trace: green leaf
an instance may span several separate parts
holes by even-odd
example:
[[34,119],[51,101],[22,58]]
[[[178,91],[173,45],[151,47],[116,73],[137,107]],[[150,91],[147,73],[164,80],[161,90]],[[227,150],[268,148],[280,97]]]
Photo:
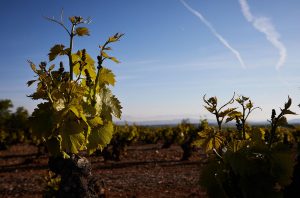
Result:
[[219,117],[224,117],[236,110],[236,108],[229,108],[219,113]]
[[217,149],[220,148],[223,143],[225,138],[223,137],[221,133],[218,132],[211,128],[209,129],[207,129],[200,132],[197,134],[202,138],[202,142],[201,145],[205,150],[207,152],[213,149],[213,148]]
[[85,122],[76,118],[74,114],[70,114],[66,115],[66,120],[63,120],[59,129],[60,134],[62,138],[62,149],[68,153],[68,152],[73,153],[77,153],[84,148],[86,141],[85,134],[84,136],[86,129],[87,131],[87,127]]
[[291,111],[287,109],[283,109],[282,112],[284,115],[289,114],[296,115],[296,113]]
[[100,70],[100,74],[99,83],[101,87],[103,85],[101,84],[112,85],[114,86],[115,82],[116,82],[115,77],[115,76],[112,71],[104,67],[103,66]]
[[75,31],[78,36],[85,36],[85,35],[89,36],[90,35],[89,32],[88,28],[84,27],[78,27],[78,29],[77,27]]
[[234,110],[232,111],[228,114],[227,120],[226,118],[226,123],[231,121],[235,119],[237,118],[235,117],[241,118],[242,116],[241,112],[239,112]]
[[66,49],[65,51],[64,48],[65,46],[61,44],[56,44],[58,45],[54,45],[50,50],[50,53],[48,54],[49,58],[49,61],[51,61],[55,59],[58,55],[66,55],[67,53]]
[[29,60],[28,61],[32,70],[36,73],[38,72],[34,63]]
[[97,149],[103,149],[110,141],[112,137],[113,131],[113,124],[110,122],[109,122],[103,126],[99,127],[93,128],[88,139],[89,142],[87,146],[88,152],[90,154],[91,154]]
[[32,85],[33,83],[37,81],[38,80],[31,80],[27,82],[28,87]]
[[[61,98],[58,99],[53,102],[53,108],[57,111],[63,110],[65,107],[65,103],[63,99]],[[53,93],[52,96],[54,95]]]
[[89,120],[88,121],[89,125],[93,128],[103,124],[103,122],[101,118],[99,117],[95,117]]
[[75,114],[77,118],[80,118],[80,114],[78,110],[75,106],[71,106],[70,108],[69,106],[69,110],[71,110],[74,114],[74,116]]
[[73,24],[76,22],[75,16],[71,16],[73,17],[69,17],[70,22]]
[[68,153],[75,153],[75,154],[79,152],[79,151],[84,149],[84,144],[85,146],[86,140],[85,142],[86,139],[83,133],[79,133],[75,134],[62,134],[62,149],[66,151]]
[[52,135],[51,134],[56,122],[54,113],[50,103],[40,103],[42,104],[38,104],[37,108],[33,111],[32,115],[29,119],[29,124],[33,135],[39,138],[47,138]]
[[227,123],[235,119],[235,117],[227,117],[225,123]]
[[285,109],[291,108],[290,107],[292,103],[292,101],[290,97],[288,97],[288,101],[289,102],[285,103]]
[[50,72],[54,69],[55,65],[53,64],[49,67],[48,72]]
[[116,33],[116,34],[108,39],[109,42],[115,42],[119,40],[124,34]]
[[101,113],[101,118],[105,120],[111,120],[112,118],[112,114],[118,118],[120,119],[122,111],[121,113],[122,106],[120,105],[120,101],[113,95],[109,89],[104,87],[101,90],[96,96],[97,102],[96,106],[97,112]]
[[242,96],[242,100],[245,101],[249,100],[249,97]]
[[212,107],[206,106],[204,106],[209,112],[214,113],[214,112],[216,109]]
[[102,51],[101,50],[101,55],[105,58],[109,59],[115,62],[116,63],[120,63],[120,61],[119,61],[114,57],[109,56],[106,52]]
[[[86,59],[85,63],[86,63],[83,67],[81,71],[81,75],[83,76],[87,76],[86,75],[84,71],[86,68],[92,80],[94,80],[96,79],[96,75],[95,62],[87,52],[86,55]],[[78,51],[76,54],[72,54],[72,59],[74,64],[73,69],[74,74],[76,74],[78,76],[80,73],[80,65],[82,58],[82,51]]]
[[121,62],[114,57],[113,57],[108,58],[116,63],[120,63]]
[[106,52],[102,51],[101,50],[101,55],[105,58],[109,58],[109,56]]
[[249,103],[246,104],[246,108],[248,109],[252,109],[253,108],[253,104],[250,99]]
[[216,97],[212,97],[208,99],[207,102],[213,105],[216,105],[217,103],[217,98]]
[[61,148],[61,136],[54,136],[52,137],[46,141],[47,148],[50,154],[55,157],[61,156],[62,153]]

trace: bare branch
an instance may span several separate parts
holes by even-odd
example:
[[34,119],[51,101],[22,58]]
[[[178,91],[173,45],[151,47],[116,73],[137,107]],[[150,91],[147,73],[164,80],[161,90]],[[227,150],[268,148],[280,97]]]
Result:
[[43,17],[48,20],[56,23],[60,25],[66,30],[69,35],[71,35],[71,34],[64,24],[62,22],[58,21],[53,17],[54,18],[47,17]]

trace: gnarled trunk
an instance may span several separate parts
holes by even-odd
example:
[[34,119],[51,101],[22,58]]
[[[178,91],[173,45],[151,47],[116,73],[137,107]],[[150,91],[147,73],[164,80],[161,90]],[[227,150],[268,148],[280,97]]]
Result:
[[66,198],[64,197],[73,198],[95,198],[106,197],[103,186],[103,181],[102,183],[94,177],[92,175],[91,170],[91,164],[85,157],[81,157],[73,153],[69,159],[65,159],[61,157],[50,157],[48,164],[51,171],[61,176],[61,181],[57,195],[58,198]]

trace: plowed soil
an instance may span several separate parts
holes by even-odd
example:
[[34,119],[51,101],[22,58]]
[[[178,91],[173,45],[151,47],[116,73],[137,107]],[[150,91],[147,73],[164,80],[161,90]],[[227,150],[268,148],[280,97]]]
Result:
[[[199,177],[202,161],[200,151],[196,151],[189,161],[180,161],[182,151],[179,146],[172,146],[167,149],[160,149],[162,144],[152,144],[148,145],[137,145],[128,147],[127,152],[121,156],[121,160],[117,162],[111,161],[106,161],[100,156],[88,156],[87,158],[91,161],[93,168],[93,173],[96,177],[104,182],[105,189],[107,197],[142,198],[146,197],[150,198],[199,197],[207,197],[204,191],[199,185]],[[18,197],[27,198],[42,197],[46,183],[44,178],[48,175],[47,158],[46,154],[37,158],[36,157],[37,148],[35,146],[23,145],[15,145],[4,151],[0,151],[0,197]]]

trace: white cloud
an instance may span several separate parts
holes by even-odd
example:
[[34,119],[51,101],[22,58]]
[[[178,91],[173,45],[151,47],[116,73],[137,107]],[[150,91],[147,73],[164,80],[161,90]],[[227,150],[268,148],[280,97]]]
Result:
[[280,40],[280,35],[275,28],[272,23],[270,19],[265,17],[256,17],[251,13],[250,8],[247,2],[247,0],[239,0],[239,2],[241,6],[241,10],[244,16],[248,22],[252,23],[255,29],[256,29],[264,34],[265,34],[266,38],[274,47],[278,49],[279,53],[279,59],[277,63],[276,68],[277,70],[284,65],[287,55],[287,51],[285,46]]
[[240,63],[243,68],[246,68],[246,66],[238,50],[234,49],[224,37],[220,35],[208,20],[206,20],[204,16],[199,12],[190,7],[184,0],[180,0],[183,5],[193,14],[199,18],[210,30],[217,39],[227,48],[233,53]]

